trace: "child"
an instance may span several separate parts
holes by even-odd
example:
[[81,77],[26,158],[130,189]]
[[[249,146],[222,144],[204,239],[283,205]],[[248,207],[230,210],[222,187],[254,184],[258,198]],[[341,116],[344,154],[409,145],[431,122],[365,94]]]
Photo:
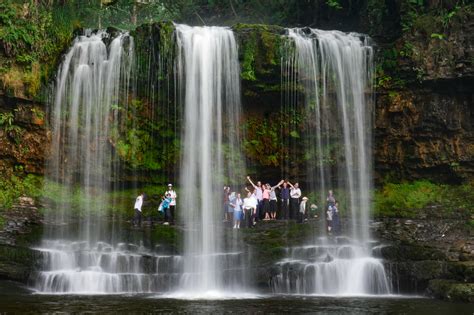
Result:
[[169,225],[168,218],[171,218],[170,213],[170,205],[172,201],[171,194],[169,193],[167,193],[164,198],[160,206],[162,210],[165,214],[165,222],[162,224],[167,225]]

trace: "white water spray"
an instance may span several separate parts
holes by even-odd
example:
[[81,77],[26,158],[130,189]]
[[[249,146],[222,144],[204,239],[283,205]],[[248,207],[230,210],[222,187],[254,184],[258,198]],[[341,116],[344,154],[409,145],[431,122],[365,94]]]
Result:
[[[371,133],[372,127],[373,87],[373,49],[369,44],[369,39],[364,35],[352,33],[347,34],[337,31],[325,31],[308,28],[304,29],[289,29],[288,37],[294,45],[289,47],[282,68],[282,74],[286,80],[283,86],[289,91],[284,108],[296,111],[300,110],[306,114],[308,122],[305,138],[307,142],[307,153],[310,158],[309,173],[310,190],[319,192],[324,218],[326,194],[328,189],[340,188],[346,202],[342,204],[350,215],[350,238],[341,243],[341,239],[331,240],[324,238],[316,240],[316,245],[289,250],[287,259],[279,263],[280,274],[273,279],[273,288],[275,292],[340,295],[387,294],[390,290],[382,262],[372,257],[369,229],[369,216],[371,211],[370,192],[372,185]],[[345,252],[350,251],[350,255],[340,255],[340,251]],[[302,98],[298,96],[299,87],[302,88]],[[336,171],[331,162],[335,162],[339,166]],[[325,224],[320,227],[325,231]]]
[[184,94],[184,118],[181,177],[180,182],[182,190],[182,219],[186,225],[184,245],[185,262],[184,267],[185,276],[182,285],[182,290],[199,295],[212,294],[222,290],[235,290],[242,284],[245,274],[243,268],[242,253],[223,253],[222,214],[222,191],[225,184],[239,181],[245,173],[240,152],[239,128],[240,120],[240,93],[239,68],[236,42],[233,33],[230,29],[221,27],[191,27],[184,25],[176,25],[178,52],[177,66],[179,84]]
[[86,35],[77,37],[62,63],[57,77],[54,102],[51,112],[53,137],[51,157],[47,166],[49,178],[59,184],[61,201],[72,201],[76,188],[81,191],[80,208],[83,212],[76,229],[74,214],[67,202],[53,211],[46,212],[45,218],[48,223],[43,242],[38,249],[43,252],[45,262],[43,271],[39,273],[34,285],[38,291],[52,293],[107,293],[147,291],[153,286],[148,283],[152,280],[142,269],[142,265],[136,265],[141,259],[131,246],[114,246],[101,241],[111,238],[109,229],[102,224],[100,215],[106,214],[111,203],[106,193],[110,191],[113,173],[112,163],[114,159],[110,134],[110,130],[117,118],[112,110],[114,105],[127,104],[130,78],[134,55],[133,38],[125,33],[119,34],[114,38],[104,31],[93,33],[87,31]]

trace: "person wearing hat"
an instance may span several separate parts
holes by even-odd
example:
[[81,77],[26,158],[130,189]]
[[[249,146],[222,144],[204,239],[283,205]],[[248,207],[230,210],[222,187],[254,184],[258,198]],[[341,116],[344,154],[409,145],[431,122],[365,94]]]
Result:
[[169,195],[171,199],[171,201],[169,205],[169,214],[168,216],[165,211],[165,223],[174,224],[175,214],[176,202],[177,194],[175,190],[173,190],[173,186],[170,182],[170,184],[168,184],[168,189],[165,193],[165,195]]
[[300,201],[299,210],[298,223],[303,223],[305,217],[306,211],[306,204],[308,200],[308,198],[307,197],[303,197],[301,203]]

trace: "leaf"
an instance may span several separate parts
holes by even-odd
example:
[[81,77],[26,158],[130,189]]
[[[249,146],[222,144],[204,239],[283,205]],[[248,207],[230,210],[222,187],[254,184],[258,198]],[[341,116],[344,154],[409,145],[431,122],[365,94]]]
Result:
[[298,132],[296,131],[292,131],[288,134],[292,137],[295,138],[300,138],[300,136]]

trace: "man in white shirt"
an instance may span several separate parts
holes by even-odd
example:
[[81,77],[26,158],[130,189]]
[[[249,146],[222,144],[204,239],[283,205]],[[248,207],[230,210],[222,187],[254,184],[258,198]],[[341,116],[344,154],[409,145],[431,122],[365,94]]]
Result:
[[251,192],[248,192],[247,197],[248,198],[245,198],[243,202],[243,206],[245,217],[246,223],[247,221],[247,226],[248,228],[253,227],[256,214],[256,211],[258,203],[257,199],[254,196]]
[[165,193],[165,195],[169,194],[172,200],[169,207],[169,212],[170,214],[168,218],[166,214],[165,215],[165,223],[168,222],[171,224],[174,224],[175,213],[176,203],[177,194],[176,191],[173,190],[173,186],[170,182],[170,184],[168,184],[168,189]]
[[133,220],[133,224],[136,226],[138,220],[138,226],[141,227],[142,215],[142,209],[144,197],[144,193],[142,193],[138,196],[137,197],[134,205],[134,209],[135,213]]
[[299,187],[299,183],[295,183],[293,186],[289,181],[288,183],[290,187],[290,219],[295,219],[297,218],[297,214],[299,210],[300,199],[301,195],[302,195],[301,190]]

